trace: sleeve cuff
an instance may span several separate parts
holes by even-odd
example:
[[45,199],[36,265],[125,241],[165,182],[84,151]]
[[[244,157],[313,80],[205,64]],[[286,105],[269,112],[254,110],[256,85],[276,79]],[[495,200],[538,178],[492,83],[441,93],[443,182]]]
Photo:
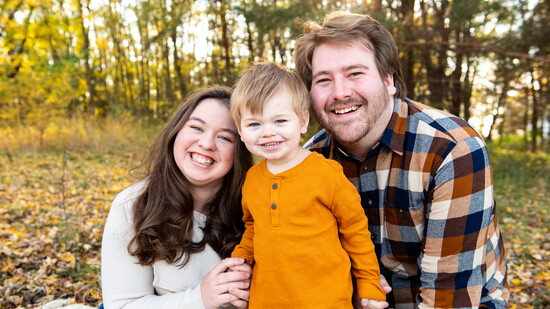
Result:
[[386,295],[384,291],[382,289],[379,283],[375,283],[371,281],[365,280],[361,280],[357,279],[357,285],[358,295],[362,298],[378,300],[385,301],[386,299]]

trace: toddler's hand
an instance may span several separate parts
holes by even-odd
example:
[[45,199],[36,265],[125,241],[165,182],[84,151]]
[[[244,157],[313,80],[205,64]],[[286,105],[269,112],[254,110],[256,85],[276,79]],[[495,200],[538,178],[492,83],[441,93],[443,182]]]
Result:
[[385,301],[381,301],[370,299],[362,298],[361,301],[361,308],[364,309],[381,309],[386,308],[390,305]]

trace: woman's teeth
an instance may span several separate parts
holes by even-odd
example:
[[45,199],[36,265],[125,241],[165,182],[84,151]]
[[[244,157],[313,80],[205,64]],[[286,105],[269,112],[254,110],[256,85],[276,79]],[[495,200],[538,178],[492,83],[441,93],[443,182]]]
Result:
[[200,164],[207,165],[211,165],[213,164],[213,160],[207,157],[203,156],[202,156],[198,154],[193,153],[192,155],[191,153],[191,159],[196,162]]

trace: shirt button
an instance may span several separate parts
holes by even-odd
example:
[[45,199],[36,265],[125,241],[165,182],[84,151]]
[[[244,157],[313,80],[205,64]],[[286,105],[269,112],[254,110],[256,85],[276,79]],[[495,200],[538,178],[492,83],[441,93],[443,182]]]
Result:
[[399,213],[404,213],[404,210],[403,209],[399,209]]
[[368,202],[369,205],[372,205],[373,203],[372,199],[371,201],[370,199]]
[[371,235],[371,239],[374,240],[375,238],[375,236],[373,235]]
[[367,171],[368,167],[366,166],[364,166],[363,169],[363,171]]
[[275,210],[277,207],[278,206],[274,203],[271,204],[271,209]]
[[277,189],[278,187],[278,185],[276,184],[272,184],[272,189]]

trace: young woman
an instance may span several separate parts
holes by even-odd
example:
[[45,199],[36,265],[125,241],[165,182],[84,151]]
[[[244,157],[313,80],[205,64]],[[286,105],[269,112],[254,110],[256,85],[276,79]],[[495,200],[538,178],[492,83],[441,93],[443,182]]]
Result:
[[119,193],[113,203],[106,223],[102,245],[102,291],[105,308],[216,308],[230,304],[240,308],[247,307],[249,279],[252,271],[243,259],[228,258],[242,235],[241,187],[246,172],[252,163],[252,158],[240,140],[229,110],[230,88],[222,87],[213,87],[198,92],[192,95],[180,106],[157,139],[146,161],[146,174],[143,179]]

